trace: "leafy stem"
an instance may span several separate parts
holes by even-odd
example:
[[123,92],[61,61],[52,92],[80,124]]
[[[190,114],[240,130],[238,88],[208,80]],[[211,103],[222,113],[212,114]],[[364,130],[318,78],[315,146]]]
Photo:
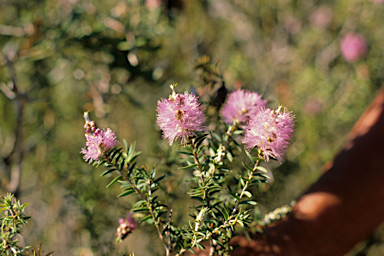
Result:
[[[148,184],[148,199],[145,195],[141,190],[137,188],[125,173],[120,168],[117,163],[114,162],[109,156],[107,152],[104,152],[104,156],[108,163],[113,166],[116,170],[116,172],[126,180],[135,191],[146,203],[153,220],[160,239],[161,240],[166,251],[166,256],[170,255],[170,250],[160,229],[160,224],[158,218],[156,218],[155,213],[154,213],[151,201],[152,199],[152,192],[151,187],[152,183],[151,180]],[[129,169],[129,163],[126,168],[127,169]]]
[[201,164],[198,157],[198,152],[197,154],[196,148],[194,143],[190,137],[188,137],[188,142],[191,146],[194,159],[196,165],[197,165],[199,172],[201,180],[201,183],[204,184],[205,180],[202,169]]
[[236,204],[234,208],[233,209],[231,214],[233,215],[237,212],[240,202],[244,195],[251,182],[253,177],[257,171],[257,168],[259,164],[260,160],[257,160],[255,163],[253,168],[249,175],[248,179],[245,184],[238,199],[236,200]]

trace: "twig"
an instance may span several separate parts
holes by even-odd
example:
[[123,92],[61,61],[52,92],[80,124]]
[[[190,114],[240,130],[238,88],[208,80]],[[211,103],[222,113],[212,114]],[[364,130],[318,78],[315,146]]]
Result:
[[217,242],[215,240],[211,240],[211,246],[209,254],[209,256],[213,256],[216,250],[216,248]]
[[248,188],[251,181],[253,177],[257,170],[257,168],[259,164],[260,160],[257,160],[252,171],[249,175],[248,180],[243,188],[241,193],[239,197],[239,199],[237,199],[236,204],[232,211],[231,215],[234,215],[237,211],[239,204],[242,198],[243,197],[246,190]]
[[104,156],[108,162],[110,164],[114,166],[116,170],[116,172],[126,180],[135,191],[147,204],[147,206],[153,219],[155,223],[155,226],[157,230],[159,237],[163,244],[167,254],[166,253],[167,256],[171,253],[169,247],[165,241],[164,237],[160,229],[160,225],[156,218],[155,217],[150,200],[148,200],[151,199],[152,190],[151,192],[151,182],[148,186],[149,199],[136,187],[132,182],[123,172],[116,163],[112,163],[114,162],[108,157],[107,152],[104,152]]
[[198,157],[195,146],[191,138],[189,137],[188,136],[188,141],[191,146],[192,150],[193,150],[193,154],[194,160],[197,165],[200,175],[202,183],[203,185],[205,181],[205,180],[202,169],[201,164]]
[[11,158],[15,153],[15,161],[10,174],[10,180],[7,186],[7,190],[12,193],[17,197],[19,190],[21,171],[21,165],[23,158],[23,147],[22,143],[23,139],[23,131],[22,127],[23,121],[23,115],[24,107],[27,101],[25,96],[21,94],[18,88],[16,80],[16,73],[12,61],[8,58],[7,54],[4,54],[10,74],[11,80],[13,85],[12,88],[9,88],[13,93],[15,97],[13,97],[16,107],[17,113],[16,129],[15,136],[15,140],[13,148],[8,156],[4,160],[5,164],[9,166],[11,165]]

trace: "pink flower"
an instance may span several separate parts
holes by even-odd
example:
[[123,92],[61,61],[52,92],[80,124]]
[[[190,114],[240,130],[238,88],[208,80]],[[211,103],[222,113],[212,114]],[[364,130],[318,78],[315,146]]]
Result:
[[309,19],[312,25],[321,28],[323,28],[327,27],[330,23],[333,17],[333,13],[331,8],[329,7],[323,6],[314,11],[310,16]]
[[183,143],[187,141],[187,137],[194,135],[196,131],[203,131],[203,123],[205,119],[203,111],[200,109],[200,105],[197,100],[197,97],[193,94],[189,94],[186,92],[183,94],[176,94],[173,90],[173,94],[167,99],[162,99],[158,101],[157,114],[157,122],[163,132],[163,138],[168,138],[170,146],[177,139],[181,137]]
[[221,114],[225,123],[232,124],[233,122],[242,123],[246,123],[248,120],[251,114],[255,114],[261,107],[265,107],[267,103],[267,100],[262,100],[260,95],[255,92],[245,91],[240,89],[230,94],[228,99],[221,110]]
[[80,153],[84,154],[84,159],[90,163],[93,161],[98,161],[100,156],[107,150],[114,147],[117,143],[115,134],[112,130],[108,128],[107,131],[103,131],[98,128],[97,127],[94,121],[90,121],[87,111],[84,115],[85,121],[86,123],[84,127],[86,130],[85,138],[86,136],[86,147],[82,149]]
[[294,129],[294,115],[285,108],[279,107],[278,109],[274,110],[268,108],[264,108],[255,115],[251,117],[246,128],[245,134],[242,142],[247,150],[257,147],[262,157],[268,162],[270,157],[275,158],[281,163],[285,150],[289,145],[289,141],[292,137]]
[[133,218],[134,213],[128,213],[125,219],[121,218],[119,218],[119,226],[117,229],[116,236],[117,236],[121,239],[123,239],[127,237],[130,233],[136,229],[138,225],[137,221]]
[[341,44],[341,52],[345,60],[349,62],[354,62],[361,58],[365,56],[367,52],[367,47],[366,42],[363,36],[359,34],[355,34],[349,33],[351,34],[348,34],[342,39]]

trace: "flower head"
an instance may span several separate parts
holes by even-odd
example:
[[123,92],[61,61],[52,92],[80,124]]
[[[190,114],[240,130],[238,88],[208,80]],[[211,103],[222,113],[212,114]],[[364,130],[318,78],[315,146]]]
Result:
[[345,60],[349,62],[354,62],[363,57],[364,57],[367,52],[367,45],[365,40],[363,36],[359,34],[355,34],[349,33],[351,34],[348,34],[342,39],[340,47],[341,47],[341,52]]
[[167,99],[162,99],[158,101],[157,114],[157,122],[163,132],[163,138],[168,138],[170,146],[178,138],[182,137],[182,143],[186,142],[188,136],[193,136],[196,131],[203,131],[204,113],[200,108],[200,104],[198,103],[197,98],[194,94],[189,94],[186,92],[183,94],[178,94],[173,91],[173,94]]
[[279,107],[278,109],[274,110],[267,108],[263,108],[255,115],[251,117],[246,128],[245,134],[242,142],[247,150],[257,147],[262,157],[268,162],[270,157],[275,158],[281,163],[286,148],[289,146],[289,141],[292,137],[294,129],[294,115],[285,108]]
[[84,127],[86,130],[85,136],[87,141],[86,142],[86,147],[82,149],[80,153],[84,154],[84,159],[90,163],[93,161],[98,161],[100,156],[107,150],[113,147],[117,144],[115,133],[110,129],[105,130],[101,130],[96,126],[95,122],[90,120],[87,111],[84,115],[85,121],[86,123]]
[[119,220],[119,226],[117,229],[116,235],[119,239],[123,240],[125,238],[136,229],[138,224],[136,220],[134,218],[133,213],[128,213],[125,219],[121,218]]
[[246,91],[242,90],[237,90],[230,94],[228,99],[221,110],[221,114],[225,123],[232,124],[233,122],[242,123],[246,123],[251,115],[257,112],[262,107],[266,107],[267,100],[262,100],[260,95],[255,92]]

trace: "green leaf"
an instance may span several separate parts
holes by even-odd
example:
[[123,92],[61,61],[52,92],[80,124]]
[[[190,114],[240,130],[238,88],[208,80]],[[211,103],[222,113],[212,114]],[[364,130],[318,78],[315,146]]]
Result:
[[144,208],[137,208],[130,210],[133,212],[141,212],[148,211],[150,210],[146,207]]
[[265,173],[266,173],[269,171],[265,168],[260,166],[259,165],[256,169],[261,171]]
[[252,197],[252,194],[248,191],[244,191],[244,195],[245,195],[250,198]]
[[192,168],[197,166],[197,164],[193,164],[188,166],[182,167],[177,168],[179,169],[187,169]]
[[253,163],[254,164],[256,164],[256,161],[250,153],[246,150],[245,151],[245,152],[248,157]]
[[102,160],[98,162],[99,163],[96,162],[94,162],[98,164],[96,166],[96,168],[103,164],[107,162],[106,160]]
[[223,215],[224,219],[228,219],[229,215],[229,214],[226,208],[224,207],[217,207],[217,208],[221,213]]
[[133,141],[135,142],[131,144],[129,148],[129,152],[128,150],[129,154],[129,155],[134,153],[136,145],[136,141]]
[[152,169],[151,172],[151,174],[150,175],[152,180],[155,178],[156,174],[156,164],[155,164]]
[[121,152],[122,149],[120,148],[118,149],[115,148],[111,149],[111,151],[109,155],[110,158],[113,159],[114,159],[117,154]]
[[123,138],[123,143],[126,150],[128,151],[128,144],[126,140],[124,139]]
[[177,151],[177,152],[182,154],[189,155],[193,156],[193,153],[185,151]]
[[114,178],[106,187],[107,188],[114,184],[115,183],[122,178],[122,176],[118,176]]
[[164,175],[160,177],[153,181],[155,182],[152,183],[156,183],[160,181],[166,177],[166,175]]
[[249,167],[242,162],[242,164],[249,172],[253,172],[252,168]]
[[226,155],[228,159],[230,162],[233,162],[233,157],[231,153],[229,152],[228,151]]
[[249,200],[245,200],[243,201],[242,201],[238,204],[256,205],[257,205],[257,202]]
[[194,144],[195,142],[195,147],[198,148],[199,148],[199,147],[204,140],[208,135],[209,134],[204,134],[200,136],[195,139]]
[[239,196],[232,192],[228,186],[227,185],[226,189],[228,193],[238,200],[239,200]]
[[214,132],[212,132],[212,134],[217,141],[221,142],[222,138],[221,140],[221,136]]
[[133,163],[132,166],[130,166],[127,172],[127,176],[129,177],[134,169],[136,164],[137,163]]
[[138,222],[141,223],[147,220],[152,218],[152,216],[151,215],[147,215],[147,216],[143,218],[143,219]]
[[130,189],[125,189],[127,190],[116,197],[123,197],[131,194],[135,192],[136,191],[132,188],[128,188]]
[[129,163],[131,162],[140,155],[141,155],[142,152],[135,152],[135,153],[128,157],[127,160]]
[[240,182],[243,187],[245,187],[245,183],[243,178],[241,176],[240,178]]
[[243,130],[236,130],[231,134],[235,135],[239,135],[243,133],[245,131]]
[[104,176],[116,170],[116,168],[112,168],[112,169],[107,170],[103,172],[100,176]]

